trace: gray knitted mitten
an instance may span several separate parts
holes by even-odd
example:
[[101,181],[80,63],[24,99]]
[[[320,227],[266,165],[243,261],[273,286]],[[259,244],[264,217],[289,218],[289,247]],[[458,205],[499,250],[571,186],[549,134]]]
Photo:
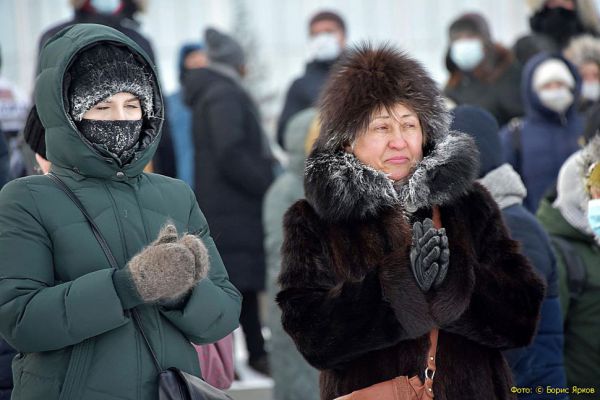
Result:
[[205,278],[208,274],[210,268],[210,264],[208,252],[205,245],[199,238],[194,235],[186,234],[177,242],[185,246],[194,254],[195,262],[195,270],[194,281],[197,282]]
[[170,300],[179,298],[192,288],[196,282],[196,255],[184,244],[177,241],[177,232],[174,226],[169,224],[162,228],[156,240],[131,259],[127,265],[133,283],[142,300],[147,303],[163,300]]

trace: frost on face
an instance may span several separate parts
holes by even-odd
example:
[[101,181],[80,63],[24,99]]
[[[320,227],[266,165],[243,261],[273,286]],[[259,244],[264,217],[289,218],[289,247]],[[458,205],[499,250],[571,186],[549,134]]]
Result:
[[134,149],[138,142],[140,136],[142,125],[142,120],[111,120],[107,121],[101,120],[92,120],[84,119],[76,123],[80,131],[90,142],[105,148],[111,153],[121,157],[128,150]]

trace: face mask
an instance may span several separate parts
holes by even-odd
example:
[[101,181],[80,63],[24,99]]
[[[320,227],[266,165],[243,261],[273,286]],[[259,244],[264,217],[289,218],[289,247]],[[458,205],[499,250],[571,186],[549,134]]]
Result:
[[576,35],[583,32],[583,28],[579,20],[575,11],[566,9],[561,7],[549,8],[545,7],[530,18],[530,25],[533,31],[539,33],[546,35],[553,39],[560,47],[566,46],[571,38]]
[[312,59],[319,61],[331,61],[337,58],[341,52],[341,48],[336,35],[331,33],[321,33],[312,38],[309,44],[309,53]]
[[582,83],[581,94],[583,98],[592,101],[597,101],[600,97],[600,82],[596,81],[587,82],[585,81]]
[[76,124],[82,135],[91,142],[104,148],[111,153],[121,157],[126,151],[134,148],[138,142],[142,126],[142,120],[94,120],[84,119],[76,123]]
[[544,89],[539,91],[538,94],[540,101],[545,107],[558,113],[563,113],[573,102],[573,96],[570,90],[565,87],[553,89]]
[[118,10],[121,5],[121,0],[91,0],[90,3],[93,8],[99,13],[104,14],[114,14]]
[[589,201],[588,206],[588,222],[592,230],[596,236],[600,237],[600,199],[594,199]]
[[463,71],[470,71],[476,67],[483,60],[484,54],[483,45],[480,39],[460,39],[452,43],[450,50],[450,56],[453,62]]

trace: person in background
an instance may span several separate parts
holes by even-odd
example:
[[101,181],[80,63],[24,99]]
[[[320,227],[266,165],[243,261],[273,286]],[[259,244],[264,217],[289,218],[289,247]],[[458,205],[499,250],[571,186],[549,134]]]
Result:
[[[529,345],[536,329],[545,286],[509,236],[498,207],[485,188],[476,182],[479,158],[474,140],[468,135],[449,131],[451,118],[438,88],[420,63],[392,46],[376,47],[366,44],[348,50],[339,62],[322,95],[320,110],[321,131],[306,162],[304,185],[306,198],[295,202],[284,215],[281,275],[277,301],[282,310],[282,324],[308,362],[320,370],[321,400],[331,400],[400,376],[414,377],[429,384],[436,399],[511,399],[511,374],[500,350]],[[438,332],[438,357],[432,360],[427,356],[432,332]],[[430,361],[435,361],[437,371],[433,373]]]
[[197,199],[208,220],[232,282],[242,292],[243,298],[240,322],[246,341],[249,367],[264,374],[269,374],[268,358],[261,329],[258,295],[265,287],[265,257],[263,245],[262,208],[263,197],[274,178],[274,160],[265,134],[261,126],[258,108],[243,86],[242,81],[245,71],[245,56],[242,47],[232,37],[209,27],[203,36],[209,62],[205,68],[190,70],[185,74],[184,83],[185,102],[192,108],[192,135],[195,149],[194,186]]
[[266,193],[263,204],[263,225],[265,233],[264,244],[267,261],[267,296],[269,300],[268,323],[271,333],[269,358],[274,386],[274,400],[319,400],[318,381],[318,371],[307,363],[298,351],[292,340],[284,331],[281,322],[281,312],[274,301],[279,288],[276,280],[281,272],[281,246],[283,242],[283,217],[287,209],[295,202],[304,197],[303,180],[305,160],[318,134],[319,125],[315,108],[308,108],[294,115],[287,126],[284,141],[289,157],[289,162],[283,173],[277,177]]
[[[190,187],[194,188],[194,149],[191,128],[191,111],[188,106],[184,103],[182,89],[181,88],[166,98],[168,116],[168,120],[171,125],[171,131],[177,170],[177,177],[187,183]],[[178,64],[180,86],[183,85],[185,73],[192,69],[202,68],[206,66],[208,62],[204,47],[201,43],[189,43],[182,46],[180,50]]]
[[527,64],[523,72],[522,83],[522,94],[525,107],[525,115],[523,119],[512,122],[503,128],[500,133],[504,157],[504,161],[510,163],[521,177],[527,190],[524,206],[534,214],[544,192],[554,184],[561,166],[570,155],[579,149],[578,140],[583,131],[583,120],[577,110],[581,81],[576,68],[562,56],[542,53],[532,58]]
[[24,126],[28,111],[30,107],[30,101],[26,95],[13,83],[1,74],[2,64],[3,61],[0,47],[0,133],[3,137],[5,143],[9,150],[9,175],[6,179],[13,179],[27,175],[27,170],[25,157],[20,150],[22,138],[19,134]]
[[532,13],[529,19],[529,24],[533,35],[539,35],[550,39],[553,45],[552,51],[557,52],[564,50],[572,39],[586,33],[596,36],[600,35],[600,18],[595,0],[527,0],[528,6]]
[[38,54],[46,42],[59,31],[66,27],[79,23],[93,23],[108,26],[118,30],[136,42],[149,56],[153,63],[156,60],[151,42],[134,27],[129,24],[122,24],[124,19],[131,20],[136,11],[144,9],[144,0],[69,0],[74,11],[73,18],[50,28],[45,31],[40,38],[38,45]]
[[[523,252],[540,276],[544,278],[547,288],[537,332],[530,346],[504,352],[513,373],[515,387],[521,387],[566,387],[563,354],[563,324],[558,293],[558,276],[555,258],[548,235],[537,220],[522,204],[526,194],[526,190],[519,176],[509,164],[503,162],[502,155],[497,151],[501,147],[498,123],[490,113],[476,106],[460,105],[452,111],[454,118],[450,129],[469,134],[474,137],[480,156],[479,181],[490,193],[499,206],[512,239],[520,243]],[[519,399],[548,399],[548,394],[518,394]],[[568,395],[553,395],[552,399],[567,399]]]
[[312,16],[309,22],[309,33],[310,41],[309,46],[310,60],[307,64],[305,74],[294,81],[288,90],[277,128],[277,141],[281,147],[285,149],[284,136],[287,123],[294,114],[304,109],[315,106],[322,88],[330,73],[332,67],[345,47],[347,34],[345,22],[338,13],[330,11],[321,11]]
[[581,93],[579,105],[579,110],[588,116],[588,112],[592,106],[599,103],[600,99],[600,39],[589,35],[583,35],[573,39],[570,43],[568,48],[564,50],[565,57],[577,67],[582,80]]
[[493,42],[488,23],[482,15],[477,13],[468,13],[462,15],[453,21],[449,28],[449,45],[446,55],[446,66],[450,74],[449,79],[443,93],[456,104],[471,104],[479,106],[491,112],[502,126],[512,118],[523,115],[523,108],[519,88],[521,69],[509,50]]
[[543,199],[537,214],[540,221],[553,239],[555,252],[558,256],[558,262],[560,297],[564,322],[565,346],[565,364],[568,386],[577,386],[581,388],[595,388],[595,394],[578,395],[570,398],[594,399],[598,397],[600,378],[600,322],[598,316],[600,312],[600,272],[598,268],[600,264],[600,135],[596,135],[583,149],[569,157],[560,170],[556,191],[558,196],[549,195]]
[[[190,342],[202,344],[216,341],[237,328],[241,297],[230,281],[191,188],[178,180],[142,171],[159,143],[163,118],[163,100],[154,63],[137,44],[115,29],[95,24],[75,24],[49,39],[40,56],[42,68],[35,87],[35,110],[43,127],[47,158],[54,177],[70,188],[86,209],[114,255],[117,267],[113,268],[79,207],[46,175],[29,176],[9,182],[0,192],[0,335],[19,352],[12,364],[14,383],[12,400],[30,399],[157,398],[159,377],[140,332],[131,320],[135,308],[162,367],[175,367],[199,377],[201,373],[196,352]],[[28,142],[41,141],[40,132],[34,132]]]

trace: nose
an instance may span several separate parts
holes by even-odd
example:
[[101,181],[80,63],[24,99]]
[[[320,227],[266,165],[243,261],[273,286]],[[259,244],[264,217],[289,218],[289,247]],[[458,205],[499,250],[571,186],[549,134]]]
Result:
[[113,120],[126,120],[127,118],[124,107],[115,107],[112,109],[111,118]]
[[401,131],[399,130],[395,130],[391,136],[389,142],[388,141],[388,146],[393,149],[402,149],[406,147],[407,146],[407,142],[404,137]]

